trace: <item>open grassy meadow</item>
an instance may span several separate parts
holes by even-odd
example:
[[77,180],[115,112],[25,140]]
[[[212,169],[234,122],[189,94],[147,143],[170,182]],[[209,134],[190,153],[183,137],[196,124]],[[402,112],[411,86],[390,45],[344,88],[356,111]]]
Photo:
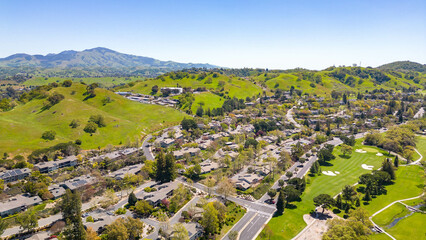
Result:
[[210,109],[222,107],[223,103],[225,100],[221,97],[212,93],[208,92],[202,92],[204,93],[194,94],[195,101],[192,105],[192,112],[195,113],[197,109],[200,105],[200,103],[203,104],[203,109],[206,110],[207,108],[211,108]]
[[[134,102],[103,89],[95,89],[96,97],[84,101],[85,84],[74,84],[69,88],[60,87],[50,90],[50,94],[56,92],[63,94],[66,98],[46,111],[41,110],[46,99],[35,99],[25,104],[19,106],[8,112],[0,112],[0,152],[6,152],[14,154],[26,154],[35,149],[46,147],[62,142],[73,141],[77,139],[82,140],[82,149],[91,149],[105,146],[109,144],[116,145],[134,142],[136,138],[161,128],[179,123],[185,115],[179,111],[171,108]],[[104,115],[107,126],[99,129],[92,136],[83,130],[91,115]],[[41,140],[42,133],[53,129],[56,133],[56,139],[52,141]],[[76,128],[71,128],[69,125],[73,119],[79,120],[80,125]],[[108,96],[112,101],[104,105],[102,100]]]
[[360,175],[371,172],[372,171],[364,169],[360,166],[363,164],[374,166],[374,169],[378,169],[385,157],[376,155],[377,152],[385,153],[386,152],[374,147],[368,147],[361,145],[361,140],[357,140],[354,150],[361,148],[367,150],[367,153],[356,153],[355,151],[349,159],[340,157],[340,148],[335,148],[334,154],[337,158],[331,161],[332,166],[321,166],[322,171],[337,171],[341,173],[336,176],[329,176],[322,174],[322,175],[310,178],[311,183],[307,185],[305,192],[303,193],[301,202],[295,202],[296,209],[286,209],[283,215],[277,217],[273,217],[268,224],[273,231],[273,235],[271,239],[290,239],[297,235],[306,225],[303,219],[303,215],[306,214],[315,209],[313,202],[313,198],[320,194],[325,193],[334,196],[340,192],[344,185],[351,185],[357,182]]

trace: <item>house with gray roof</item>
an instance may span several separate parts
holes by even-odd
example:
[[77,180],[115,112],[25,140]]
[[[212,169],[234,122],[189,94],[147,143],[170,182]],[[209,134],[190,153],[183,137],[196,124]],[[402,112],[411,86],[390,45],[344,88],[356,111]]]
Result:
[[85,175],[83,176],[82,176],[68,180],[60,184],[60,186],[66,189],[70,189],[72,191],[79,189],[83,187],[91,185],[97,182],[97,180],[96,178],[89,175]]
[[172,181],[174,182],[170,182],[151,186],[157,189],[157,191],[149,192],[142,191],[137,193],[136,192],[136,197],[140,200],[145,200],[154,206],[158,206],[161,202],[162,200],[172,196],[174,189],[178,188],[178,182],[176,181]]
[[57,161],[53,161],[43,162],[39,163],[34,166],[36,170],[40,171],[40,173],[48,173],[59,169],[62,168],[68,167],[75,166],[77,165],[78,161],[76,156],[69,156],[65,158]]
[[8,199],[7,201],[3,202],[0,203],[0,213],[1,217],[5,217],[25,210],[29,207],[42,203],[41,197],[35,196],[22,195],[18,195]]
[[62,196],[66,193],[66,190],[62,187],[57,184],[53,184],[48,187],[48,191],[54,196],[54,199],[60,198]]
[[126,174],[134,175],[140,172],[140,171],[144,164],[137,164],[135,165],[127,166],[125,167],[110,173],[108,176],[113,178],[117,180],[123,180]]
[[23,168],[21,169],[14,169],[5,171],[0,173],[0,179],[1,179],[6,183],[17,181],[23,179],[27,177],[31,174],[31,170],[28,168]]

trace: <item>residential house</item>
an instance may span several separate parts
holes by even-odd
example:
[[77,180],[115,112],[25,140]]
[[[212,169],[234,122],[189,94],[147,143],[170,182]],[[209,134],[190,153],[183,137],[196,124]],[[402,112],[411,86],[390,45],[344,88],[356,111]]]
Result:
[[12,182],[23,179],[27,177],[31,174],[31,170],[28,168],[24,168],[20,169],[14,169],[5,171],[1,173],[0,174],[0,179],[1,179],[6,183]]
[[40,173],[48,173],[65,167],[76,166],[78,162],[77,157],[75,156],[70,156],[61,160],[55,161],[43,162],[39,163],[34,166],[36,170],[40,171]]
[[66,190],[62,187],[57,184],[53,184],[48,187],[48,191],[54,196],[54,199],[56,199],[62,196],[66,193]]
[[158,189],[155,191],[151,192],[147,192],[143,191],[136,193],[136,197],[140,200],[145,200],[154,206],[158,206],[161,202],[162,200],[172,196],[174,189],[178,188],[178,182],[176,181],[172,181],[174,182],[170,182],[162,184],[152,186],[152,187]]
[[42,202],[41,198],[37,196],[33,196],[31,197],[27,195],[18,195],[8,199],[7,201],[0,203],[0,213],[1,217],[5,217],[25,210],[29,207],[40,204]]
[[108,176],[117,180],[123,180],[126,174],[134,175],[140,172],[140,171],[144,164],[135,164],[137,165],[127,166],[125,167],[110,173]]
[[98,181],[95,177],[88,175],[84,175],[82,176],[68,180],[60,184],[60,186],[66,189],[69,189],[73,191],[77,189],[80,189],[84,187],[89,186],[97,182]]

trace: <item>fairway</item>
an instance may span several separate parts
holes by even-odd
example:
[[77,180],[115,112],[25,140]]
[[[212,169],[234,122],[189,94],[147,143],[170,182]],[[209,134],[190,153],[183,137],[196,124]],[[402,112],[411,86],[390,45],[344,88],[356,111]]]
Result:
[[[27,154],[36,149],[50,146],[62,142],[73,141],[77,139],[82,140],[82,149],[93,149],[99,147],[104,147],[108,144],[120,145],[132,142],[144,135],[164,127],[178,124],[186,115],[172,108],[134,102],[104,89],[96,89],[96,97],[83,101],[86,86],[78,83],[69,88],[58,87],[50,91],[64,94],[65,99],[48,110],[40,111],[46,99],[35,99],[8,112],[0,112],[0,152],[6,152],[14,154]],[[99,129],[91,136],[83,130],[90,116],[97,114],[104,116],[107,126]],[[54,141],[46,141],[41,138],[43,131],[53,130],[57,133]],[[69,125],[74,118],[80,122],[80,126],[73,129]],[[112,102],[105,105],[101,101],[109,96]]]
[[373,214],[384,207],[393,202],[398,200],[410,198],[418,196],[422,193],[423,188],[424,184],[424,170],[420,166],[414,165],[409,166],[401,166],[396,172],[396,182],[392,185],[386,186],[387,191],[387,195],[380,195],[375,198],[367,205],[360,205],[367,210],[371,214]]
[[[385,158],[384,156],[376,156],[376,153],[371,152],[363,153],[353,153],[351,158],[347,159],[339,157],[340,149],[336,147],[334,151],[336,159],[329,162],[334,166],[322,166],[322,171],[337,171],[341,173],[336,176],[328,176],[323,174],[319,176],[311,178],[311,184],[307,185],[305,192],[303,193],[301,202],[295,202],[297,208],[293,209],[286,209],[283,215],[277,217],[273,217],[268,224],[273,232],[272,239],[290,239],[297,235],[306,225],[303,219],[303,215],[308,213],[315,208],[313,202],[313,198],[320,194],[329,194],[333,197],[340,192],[344,185],[351,185],[357,182],[360,175],[372,172],[369,170],[364,169],[360,166],[363,164],[374,166],[374,169],[378,169]],[[358,140],[353,149],[365,148],[361,144],[361,140]],[[383,153],[386,153],[378,148],[370,147],[368,148],[373,148]]]

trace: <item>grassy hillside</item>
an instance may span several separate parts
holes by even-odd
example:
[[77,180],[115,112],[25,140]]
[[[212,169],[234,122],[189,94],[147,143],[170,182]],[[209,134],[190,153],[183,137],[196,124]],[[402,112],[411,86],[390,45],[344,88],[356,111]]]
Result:
[[426,86],[426,75],[420,72],[411,72],[407,73],[355,67],[341,67],[337,68],[330,68],[325,70],[319,71],[299,70],[283,72],[254,73],[249,77],[259,84],[264,86],[273,91],[276,89],[289,90],[292,86],[303,91],[303,93],[322,95],[330,94],[332,90],[339,91],[349,91],[358,92],[370,91],[376,89],[392,89],[399,90],[412,87],[422,89]]
[[211,74],[207,74],[205,78],[200,78],[199,74],[189,74],[189,75],[179,79],[172,79],[169,75],[165,75],[160,78],[144,80],[135,84],[134,86],[120,89],[122,91],[131,91],[135,93],[150,94],[153,86],[156,85],[160,88],[163,87],[174,87],[178,86],[185,87],[190,87],[194,89],[200,87],[204,87],[211,92],[215,92],[219,94],[226,95],[233,97],[242,98],[251,97],[262,92],[262,88],[249,81],[236,77],[232,77],[219,74],[215,77]]
[[[91,149],[105,146],[109,144],[118,145],[129,141],[134,142],[137,136],[144,135],[164,126],[178,123],[186,115],[174,109],[153,105],[142,104],[128,100],[104,89],[96,89],[96,97],[84,101],[85,86],[81,84],[74,84],[69,88],[60,87],[52,89],[49,93],[57,92],[64,95],[65,99],[48,110],[40,111],[46,99],[35,99],[8,112],[0,112],[0,152],[19,153],[27,153],[35,149],[50,146],[60,142],[73,141],[77,139],[82,140],[82,149]],[[92,136],[82,131],[90,116],[97,114],[104,116],[107,126],[99,129]],[[53,129],[57,134],[55,140],[51,141],[41,139],[42,132]],[[74,118],[81,122],[79,127],[73,129],[69,125]],[[112,102],[105,105],[101,102],[106,97],[110,97]]]

